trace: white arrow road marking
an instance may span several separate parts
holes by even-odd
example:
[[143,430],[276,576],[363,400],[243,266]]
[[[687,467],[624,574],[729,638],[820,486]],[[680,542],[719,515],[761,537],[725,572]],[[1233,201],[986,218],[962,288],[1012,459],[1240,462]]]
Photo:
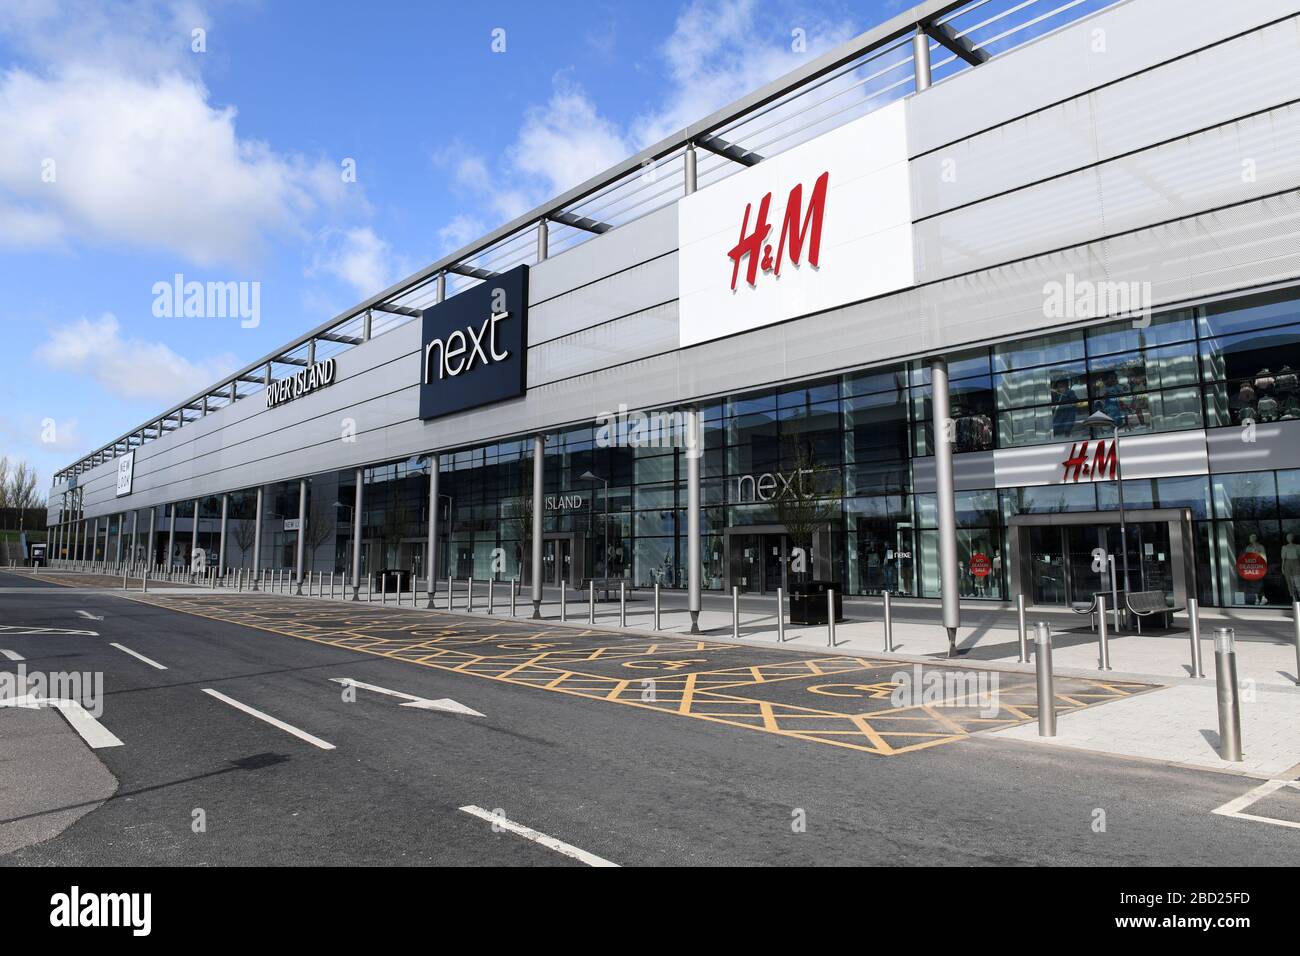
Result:
[[92,749],[123,746],[123,742],[105,728],[76,701],[67,699],[53,699],[29,695],[14,699],[0,699],[0,706],[34,707],[49,706],[58,709],[70,725]]
[[431,700],[346,678],[332,678],[331,681],[347,686],[351,686],[381,694],[402,699],[408,702],[400,706],[421,709],[443,711],[471,716],[484,717],[485,715],[450,698]]
[[103,616],[96,616],[84,610],[76,610],[78,615],[84,618],[92,620],[104,620]]
[[477,806],[462,806],[460,810],[487,821],[502,829],[509,831],[571,858],[576,859],[592,867],[618,867],[619,865],[542,833],[507,819]]
[[4,649],[0,649],[0,655],[3,655],[8,661],[22,661],[26,659],[23,656],[11,650]]
[[52,634],[78,636],[99,636],[98,632],[86,630],[52,628],[26,627],[14,625],[0,625],[0,633],[16,635],[39,635]]
[[162,665],[139,653],[118,643],[109,642],[111,646],[159,670],[167,670],[166,666]]
[[233,707],[301,739],[321,749],[328,750],[336,749],[334,745],[279,720],[249,706],[233,699],[213,689],[205,688],[203,692]]

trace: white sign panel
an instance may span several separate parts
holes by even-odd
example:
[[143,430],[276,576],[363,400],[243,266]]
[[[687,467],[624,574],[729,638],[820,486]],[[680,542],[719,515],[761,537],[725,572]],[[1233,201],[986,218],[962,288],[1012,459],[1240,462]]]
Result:
[[683,198],[679,204],[680,346],[685,347],[909,287],[915,283],[913,257],[905,101],[899,101]]
[[1194,430],[1124,437],[1117,444],[1113,438],[1082,438],[1058,444],[999,449],[994,452],[994,471],[997,487],[1084,483],[1115,480],[1120,471],[1125,480],[1159,477],[1202,475],[1208,472],[1206,432]]
[[133,477],[134,451],[130,451],[117,459],[117,481],[116,492],[117,496],[129,495],[132,491]]
[[283,531],[288,532],[300,530],[301,524],[300,519],[294,518],[291,519],[287,518],[283,522]]

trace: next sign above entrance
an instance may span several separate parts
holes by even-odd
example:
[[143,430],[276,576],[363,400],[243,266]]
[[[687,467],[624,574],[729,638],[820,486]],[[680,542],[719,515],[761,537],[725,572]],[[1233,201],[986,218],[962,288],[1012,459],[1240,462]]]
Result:
[[528,266],[519,266],[423,311],[420,418],[425,420],[523,395],[526,389]]

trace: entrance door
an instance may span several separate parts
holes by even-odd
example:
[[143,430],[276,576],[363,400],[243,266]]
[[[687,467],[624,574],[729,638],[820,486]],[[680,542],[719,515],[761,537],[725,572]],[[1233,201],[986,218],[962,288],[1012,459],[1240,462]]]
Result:
[[[1110,565],[1098,562],[1098,553],[1113,557],[1116,590],[1124,592],[1124,556],[1119,523],[1113,513],[1019,516],[1012,520],[1013,569],[1019,574],[1015,586],[1033,604],[1060,605],[1091,603],[1098,592],[1111,593]],[[1190,516],[1173,509],[1139,511],[1127,524],[1128,591],[1163,591],[1174,606],[1182,606],[1193,590]]]
[[762,587],[763,593],[775,593],[776,589],[786,587],[785,579],[786,557],[786,540],[783,534],[766,534],[761,537],[763,541],[762,554],[763,566]]
[[556,546],[556,559],[553,579],[551,583],[558,587],[563,581],[573,581],[572,571],[573,547],[572,539],[563,538],[553,542]]

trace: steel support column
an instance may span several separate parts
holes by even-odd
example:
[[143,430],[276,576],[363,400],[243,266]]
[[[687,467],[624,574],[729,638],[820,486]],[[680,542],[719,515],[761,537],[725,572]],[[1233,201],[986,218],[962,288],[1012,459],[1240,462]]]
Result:
[[426,571],[427,608],[434,608],[434,597],[437,581],[438,527],[439,477],[440,457],[439,453],[430,453],[430,477],[428,503],[429,512],[428,519],[428,549]]
[[691,619],[691,633],[699,634],[699,617],[701,609],[702,561],[701,534],[701,484],[700,461],[704,451],[699,409],[693,406],[686,410],[686,441],[688,494],[687,525],[688,607]]
[[252,565],[251,590],[259,590],[258,582],[260,569],[261,541],[262,533],[264,498],[263,486],[259,485],[256,490],[254,540],[253,548],[254,554]]
[[217,575],[219,579],[224,576],[226,561],[229,494],[225,492],[221,499],[221,518],[217,562]]
[[945,358],[938,357],[930,361],[932,401],[932,423],[934,446],[939,562],[943,625],[947,632],[950,656],[955,655],[957,630],[960,624],[960,584],[958,574],[957,538],[952,451],[955,429],[950,413],[948,366]]
[[362,538],[363,488],[364,468],[355,468],[355,486],[353,516],[352,555],[352,572],[353,600],[357,601],[360,586],[361,566]]
[[918,93],[926,90],[930,87],[932,78],[929,44],[930,39],[919,24],[913,37],[913,53],[915,84],[915,88]]
[[537,433],[533,438],[533,478],[531,528],[531,566],[530,570],[531,596],[533,607],[532,619],[540,619],[542,615],[540,610],[543,597],[542,560],[542,548],[544,498],[543,494],[544,482],[544,460],[545,436]]
[[296,593],[301,594],[304,569],[305,551],[305,525],[307,514],[307,501],[308,487],[306,479],[299,479],[298,526],[296,540],[295,567]]

